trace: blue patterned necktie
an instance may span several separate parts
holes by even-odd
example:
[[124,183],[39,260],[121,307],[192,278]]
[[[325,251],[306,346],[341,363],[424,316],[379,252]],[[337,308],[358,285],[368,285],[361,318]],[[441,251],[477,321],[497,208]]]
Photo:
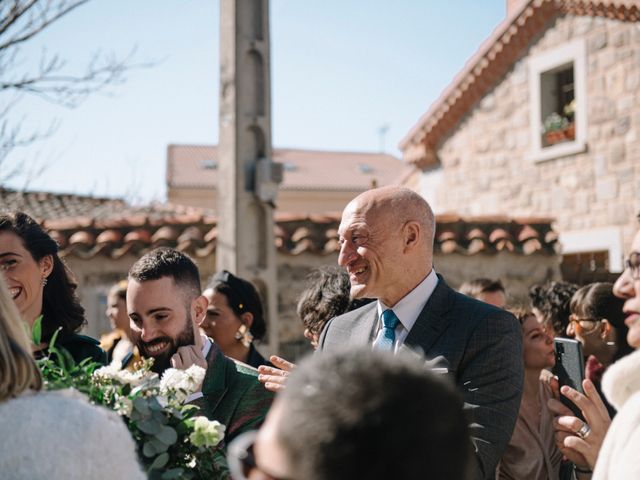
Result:
[[392,352],[394,348],[395,338],[395,329],[400,321],[391,309],[387,309],[382,314],[382,322],[383,326],[380,333],[373,346],[375,350]]

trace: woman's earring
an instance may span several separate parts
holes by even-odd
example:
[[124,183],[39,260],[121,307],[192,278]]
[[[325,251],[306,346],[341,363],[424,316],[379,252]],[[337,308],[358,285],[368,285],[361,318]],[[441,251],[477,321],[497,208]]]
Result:
[[251,344],[253,340],[253,336],[246,325],[242,324],[238,329],[234,336],[235,340],[242,342],[243,345],[248,348]]
[[44,288],[47,285],[48,281],[47,277],[45,277],[42,280],[42,284]]

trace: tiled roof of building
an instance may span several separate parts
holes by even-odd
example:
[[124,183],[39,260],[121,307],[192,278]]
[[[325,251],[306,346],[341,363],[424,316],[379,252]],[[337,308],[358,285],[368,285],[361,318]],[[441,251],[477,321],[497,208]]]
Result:
[[636,22],[640,20],[640,6],[638,0],[521,0],[505,19],[480,46],[476,53],[471,57],[449,85],[400,142],[399,147],[403,152],[404,160],[421,168],[425,168],[437,164],[436,150],[441,139],[451,131],[468,112],[506,73],[533,39],[557,16],[567,14],[596,16],[619,20]]
[[[63,195],[40,192],[16,192],[0,189],[1,206],[5,209],[24,210],[38,220],[59,243],[62,256],[74,256],[85,259],[101,256],[116,259],[128,254],[138,256],[155,247],[168,246],[181,250],[197,258],[206,257],[215,251],[217,238],[217,220],[210,210],[198,208],[156,204],[142,207],[131,207],[122,200],[100,199],[85,196]],[[554,254],[558,235],[552,230],[550,218],[512,218],[504,216],[484,217],[462,217],[451,214],[437,215],[436,251],[446,254],[452,253],[473,254],[505,251],[517,254]],[[337,233],[341,215],[337,212],[320,215],[302,215],[276,213],[275,242],[279,252],[294,255],[306,253],[324,255],[339,252],[339,246]]]
[[[372,182],[379,186],[400,183],[408,170],[407,165],[392,155],[380,153],[340,152],[277,148],[273,149],[273,161],[284,163],[284,179],[279,189],[286,190],[361,191],[371,188]],[[169,145],[167,151],[167,187],[172,188],[215,188],[217,179],[218,165],[217,146],[189,145]]]
[[[129,253],[139,256],[151,248],[162,246],[173,247],[197,257],[206,257],[215,251],[217,236],[217,224],[215,218],[208,216],[174,216],[161,223],[141,216],[130,222],[97,222],[92,225],[61,223],[47,220],[45,224],[62,247],[62,254],[88,258],[98,255],[117,258]],[[550,228],[550,219],[466,218],[451,216],[441,216],[437,218],[436,251],[446,254],[453,253],[471,254],[505,252],[528,255],[536,253],[554,254],[558,235]],[[323,255],[339,252],[338,233],[340,214],[306,216],[302,215],[276,215],[275,240],[277,249],[282,253],[297,255],[304,253]]]

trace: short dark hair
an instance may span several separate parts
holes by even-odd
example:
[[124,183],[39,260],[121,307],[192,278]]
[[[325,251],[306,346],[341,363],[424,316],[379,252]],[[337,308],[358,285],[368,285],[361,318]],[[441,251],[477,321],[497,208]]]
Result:
[[412,354],[392,355],[367,348],[313,356],[303,361],[290,377],[281,399],[285,413],[277,431],[278,438],[290,460],[293,477],[308,480],[342,480],[360,478],[371,480],[395,478],[406,480],[429,478],[436,480],[458,480],[467,478],[471,459],[472,445],[460,395],[446,379],[428,371],[423,360]]
[[261,298],[257,290],[252,283],[244,279],[234,275],[226,270],[222,270],[211,277],[205,289],[211,289],[225,296],[228,304],[234,313],[238,316],[248,312],[253,315],[253,320],[250,331],[254,338],[258,340],[263,339],[266,334],[266,325]]
[[569,322],[570,310],[570,302],[573,295],[578,289],[578,285],[569,282],[559,281],[553,281],[545,285],[534,285],[529,291],[529,297],[531,301],[532,308],[539,310],[547,321],[552,325],[555,332],[561,336],[565,336],[566,328]]
[[465,295],[470,296],[475,298],[482,293],[499,292],[498,291],[505,293],[505,289],[500,279],[495,280],[486,278],[478,278],[465,282],[460,286],[459,292]]
[[190,295],[199,296],[201,291],[199,272],[197,267],[193,261],[185,254],[172,248],[162,247],[153,250],[147,253],[135,262],[130,269],[128,274],[129,278],[139,282],[143,282],[168,277],[172,278],[176,285],[186,289]]
[[613,284],[606,282],[596,282],[579,288],[574,294],[570,302],[570,307],[571,313],[581,318],[587,318],[599,321],[606,319],[616,330],[616,340],[617,348],[614,356],[614,360],[631,353],[633,349],[628,343],[626,339],[628,328],[624,322],[625,315],[623,311],[624,299],[617,297],[613,294]]
[[48,342],[58,328],[62,328],[62,335],[76,333],[86,323],[85,312],[76,294],[77,285],[72,273],[58,255],[58,244],[33,218],[22,212],[6,212],[0,214],[0,231],[10,232],[18,236],[34,260],[38,262],[47,255],[51,255],[53,262],[53,268],[47,279],[47,284],[43,291],[42,320],[42,340]]

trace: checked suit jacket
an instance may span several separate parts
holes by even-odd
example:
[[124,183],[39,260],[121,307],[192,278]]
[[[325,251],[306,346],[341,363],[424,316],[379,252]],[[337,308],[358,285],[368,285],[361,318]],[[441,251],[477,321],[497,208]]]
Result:
[[218,478],[223,479],[230,478],[224,455],[227,445],[238,435],[247,431],[259,429],[273,400],[273,393],[266,390],[257,379],[258,373],[255,368],[225,356],[213,341],[206,359],[208,365],[202,388],[203,396],[191,402],[200,407],[202,415],[206,416],[209,420],[216,420],[226,426],[224,440],[218,445],[217,450],[220,454],[216,460],[216,465],[218,469]]
[[[495,479],[495,469],[511,437],[518,414],[523,385],[522,333],[520,324],[511,313],[453,291],[439,275],[438,284],[405,340],[404,347],[422,353],[427,360],[437,359],[438,367],[446,367],[446,373],[462,393],[469,422],[476,460],[474,479]],[[371,345],[378,330],[377,301],[358,309],[334,318],[327,324],[320,337],[318,351],[328,352]]]

